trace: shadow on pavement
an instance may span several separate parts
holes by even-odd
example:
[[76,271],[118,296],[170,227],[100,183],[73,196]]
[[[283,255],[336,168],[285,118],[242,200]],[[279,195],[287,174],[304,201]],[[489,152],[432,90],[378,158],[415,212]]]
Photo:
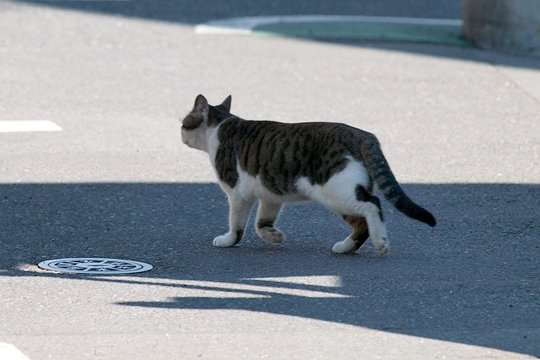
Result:
[[[428,0],[384,0],[332,2],[322,0],[299,2],[280,0],[269,2],[256,2],[245,0],[231,2],[215,0],[187,0],[171,2],[167,0],[107,1],[61,1],[39,0],[10,0],[16,2],[79,11],[156,21],[160,21],[190,25],[200,24],[211,20],[253,16],[292,15],[354,15],[433,18],[461,18],[461,1],[450,0],[433,2]],[[475,52],[457,47],[442,46],[388,41],[342,39],[338,38],[322,38],[298,37],[303,40],[325,42],[403,52],[472,61],[486,62],[513,67],[535,69],[540,70],[540,63],[534,58],[518,57],[479,51]]]
[[[538,337],[539,310],[538,257],[540,185],[496,184],[405,184],[405,190],[437,215],[440,224],[434,229],[408,219],[386,206],[386,215],[393,248],[389,257],[378,257],[369,244],[354,255],[335,255],[330,252],[332,244],[347,235],[347,228],[337,216],[312,203],[293,204],[286,208],[278,224],[289,237],[283,247],[272,247],[257,239],[251,225],[245,239],[236,248],[218,249],[211,247],[211,238],[225,231],[227,211],[226,199],[217,186],[213,184],[168,183],[99,183],[93,184],[0,184],[0,227],[1,231],[0,276],[13,277],[34,276],[125,283],[142,286],[178,288],[178,297],[136,302],[116,301],[117,306],[146,307],[161,309],[237,309],[321,320],[428,338],[482,346],[540,356]],[[80,256],[133,259],[148,262],[155,266],[154,271],[122,279],[93,276],[64,275],[41,271],[34,265],[45,259]],[[338,279],[335,286],[298,281],[279,281],[289,277],[321,277]],[[185,290],[201,290],[215,292],[215,296],[193,296]]]

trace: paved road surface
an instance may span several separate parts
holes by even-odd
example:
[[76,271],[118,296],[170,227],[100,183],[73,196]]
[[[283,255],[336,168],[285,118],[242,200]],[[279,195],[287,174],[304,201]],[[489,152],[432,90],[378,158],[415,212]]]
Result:
[[[30,359],[166,359],[211,358],[229,359],[426,358],[467,359],[471,358],[524,359],[540,355],[539,304],[540,113],[539,68],[534,61],[466,49],[427,45],[365,42],[339,43],[280,38],[204,36],[193,34],[193,23],[217,17],[280,13],[326,13],[329,6],[315,1],[312,8],[278,0],[262,9],[252,5],[231,9],[213,2],[197,9],[191,1],[174,9],[143,2],[105,3],[1,1],[0,12],[0,120],[50,120],[63,129],[55,132],[0,133],[0,342],[13,345]],[[215,103],[233,94],[233,112],[245,117],[289,121],[341,121],[377,133],[395,173],[411,196],[436,214],[440,224],[434,229],[406,218],[385,204],[392,245],[391,255],[381,259],[368,245],[353,256],[332,255],[331,244],[347,236],[347,228],[338,217],[312,203],[287,206],[279,224],[289,237],[283,247],[272,247],[259,241],[251,228],[238,248],[213,249],[210,239],[226,230],[227,201],[216,185],[207,157],[180,144],[178,118],[186,113],[199,92]],[[156,266],[152,272],[119,277],[61,275],[40,270],[34,265],[46,258],[95,256],[143,260]],[[358,4],[351,2],[330,12],[374,15],[459,17],[459,7],[452,0],[427,8],[402,5],[413,1]]]

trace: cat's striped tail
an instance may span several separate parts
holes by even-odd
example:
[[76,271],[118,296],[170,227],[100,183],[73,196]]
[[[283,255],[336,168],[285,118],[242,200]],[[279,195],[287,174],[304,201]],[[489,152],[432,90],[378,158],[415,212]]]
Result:
[[377,140],[374,136],[363,143],[361,147],[361,152],[364,163],[370,176],[379,189],[384,195],[385,198],[401,212],[409,217],[425,223],[432,227],[436,226],[436,219],[431,213],[414,202],[407,196],[395,178],[382,152]]

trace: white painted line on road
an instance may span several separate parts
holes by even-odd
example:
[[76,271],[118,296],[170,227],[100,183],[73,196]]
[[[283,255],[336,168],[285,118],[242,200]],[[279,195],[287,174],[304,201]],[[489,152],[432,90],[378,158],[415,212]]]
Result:
[[17,349],[14,345],[6,343],[0,342],[0,359],[5,360],[30,360],[30,359]]
[[421,18],[397,17],[363,16],[322,15],[295,15],[293,16],[271,16],[243,17],[215,20],[202,24],[195,26],[195,34],[243,35],[251,35],[254,28],[259,26],[280,23],[298,23],[321,22],[360,22],[386,24],[430,25],[433,26],[462,26],[462,20],[458,19],[443,19]]
[[51,121],[45,120],[6,120],[4,121],[0,121],[0,132],[8,133],[15,132],[45,132],[62,131],[62,128],[55,123]]

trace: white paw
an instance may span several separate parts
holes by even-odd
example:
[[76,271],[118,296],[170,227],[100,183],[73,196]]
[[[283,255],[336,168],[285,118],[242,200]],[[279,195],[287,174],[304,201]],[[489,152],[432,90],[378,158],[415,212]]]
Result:
[[213,240],[213,246],[220,247],[230,247],[236,244],[236,238],[230,233],[226,233],[226,234],[219,236],[215,237]]
[[381,238],[380,241],[376,242],[373,243],[374,247],[378,252],[381,256],[387,255],[390,249],[389,242],[387,238]]
[[284,235],[281,231],[276,228],[272,227],[266,227],[261,229],[257,229],[257,234],[265,241],[272,244],[281,244],[285,240],[285,236]]
[[332,251],[335,253],[341,254],[350,252],[356,249],[356,243],[349,237],[346,238],[346,239],[340,242],[338,242],[333,246]]

